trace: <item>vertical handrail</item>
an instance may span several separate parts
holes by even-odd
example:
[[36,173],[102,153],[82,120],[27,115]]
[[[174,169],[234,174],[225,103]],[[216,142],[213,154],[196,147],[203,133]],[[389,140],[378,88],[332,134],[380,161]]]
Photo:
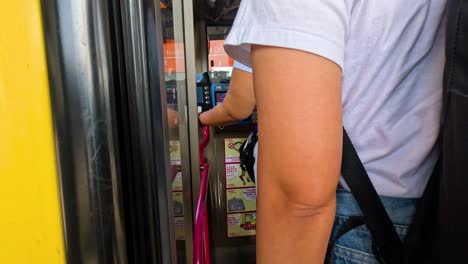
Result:
[[209,233],[208,226],[207,207],[206,200],[208,183],[209,171],[209,164],[205,160],[204,151],[209,141],[210,134],[209,131],[209,127],[204,126],[203,129],[203,139],[200,143],[199,148],[199,162],[201,169],[200,189],[198,197],[197,202],[195,217],[194,244],[194,253],[193,264],[210,264],[211,261],[210,256]]
[[210,137],[209,127],[205,126],[202,130],[203,130],[203,138],[201,142],[200,141],[199,152],[199,160],[200,166],[203,166],[205,162],[204,155],[204,151],[209,142],[209,135]]

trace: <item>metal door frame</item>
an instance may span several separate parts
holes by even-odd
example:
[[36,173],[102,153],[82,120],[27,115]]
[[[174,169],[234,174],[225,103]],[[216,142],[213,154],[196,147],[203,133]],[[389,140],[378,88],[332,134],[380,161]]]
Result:
[[169,156],[166,95],[164,81],[162,27],[161,15],[159,6],[159,2],[151,0],[128,0],[121,1],[122,25],[124,44],[127,79],[127,94],[129,113],[129,126],[134,133],[129,133],[132,140],[132,147],[134,177],[139,177],[135,183],[133,206],[143,202],[142,208],[136,210],[137,220],[131,226],[135,253],[133,263],[176,263],[175,235],[173,219],[173,211],[169,164]]
[[47,1],[43,0],[42,6],[50,88],[51,92],[55,136],[62,203],[62,210],[67,263],[124,263],[126,259],[125,251],[125,235],[122,218],[121,195],[119,188],[120,172],[116,164],[118,157],[112,99],[114,95],[111,88],[114,84],[110,74],[112,61],[108,47],[110,39],[108,24],[108,6],[106,1],[71,1],[65,0]]
[[[158,2],[150,0],[55,0],[51,1],[41,0],[42,8],[56,143],[67,263],[175,263],[175,247],[172,205],[170,193],[167,131],[166,100],[163,82],[161,20]],[[128,187],[135,189],[134,196],[121,190]]]

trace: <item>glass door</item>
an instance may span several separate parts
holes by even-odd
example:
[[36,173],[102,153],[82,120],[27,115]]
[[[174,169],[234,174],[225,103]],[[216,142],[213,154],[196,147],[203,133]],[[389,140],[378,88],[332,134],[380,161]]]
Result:
[[192,261],[192,211],[191,154],[198,151],[197,147],[190,149],[187,110],[187,84],[182,0],[168,1],[140,0],[56,0],[42,2],[46,40],[49,77],[51,88],[60,176],[67,259],[68,263],[188,263]]
[[172,196],[174,235],[176,242],[177,263],[188,263],[192,262],[191,257],[193,232],[192,231],[192,199],[191,190],[188,125],[186,112],[187,108],[187,95],[185,56],[185,46],[184,37],[182,0],[161,0],[159,6],[160,6],[162,23],[162,37],[164,68],[164,87],[166,94],[169,146],[170,168],[171,192]]
[[187,85],[183,9],[182,0],[164,1],[142,0],[120,0],[122,43],[126,87],[121,91],[123,109],[128,109],[121,113],[123,122],[122,131],[128,131],[121,139],[127,142],[124,160],[129,161],[127,181],[123,184],[127,195],[126,206],[126,223],[129,240],[129,259],[134,263],[191,263],[193,214],[189,132],[187,108]]
[[162,2],[150,0],[129,0],[120,2],[122,44],[126,87],[121,90],[123,111],[121,113],[124,124],[121,131],[128,131],[121,139],[126,141],[127,180],[124,184],[127,196],[125,211],[128,237],[129,260],[133,263],[180,263],[186,262],[185,253],[185,219],[187,210],[184,201],[182,178],[184,174],[183,140],[187,140],[183,124],[183,116],[178,112],[185,107],[180,99],[180,91],[185,85],[183,52],[180,55],[180,46],[183,50],[183,40],[175,29],[174,6],[170,1]]

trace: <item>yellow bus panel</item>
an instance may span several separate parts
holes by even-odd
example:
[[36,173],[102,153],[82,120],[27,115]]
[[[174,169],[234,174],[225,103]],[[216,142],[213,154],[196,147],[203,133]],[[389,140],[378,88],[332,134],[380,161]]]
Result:
[[65,263],[63,235],[61,217],[59,187],[56,165],[53,130],[42,24],[40,0],[18,0],[10,1],[0,1],[0,263],[11,264],[22,263],[46,264]]

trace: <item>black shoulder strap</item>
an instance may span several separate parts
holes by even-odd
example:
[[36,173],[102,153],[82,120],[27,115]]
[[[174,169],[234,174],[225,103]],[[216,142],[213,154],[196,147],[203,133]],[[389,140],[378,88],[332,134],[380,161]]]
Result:
[[349,187],[363,214],[365,224],[372,234],[373,240],[374,253],[377,259],[380,263],[397,264],[403,263],[403,248],[402,243],[371,181],[345,129],[343,127],[343,148],[341,172],[344,179]]
[[246,171],[250,179],[255,183],[255,176],[254,167],[255,161],[254,152],[255,146],[258,140],[258,136],[257,131],[253,131],[249,136],[243,143],[240,148],[240,164],[241,168],[244,172]]

